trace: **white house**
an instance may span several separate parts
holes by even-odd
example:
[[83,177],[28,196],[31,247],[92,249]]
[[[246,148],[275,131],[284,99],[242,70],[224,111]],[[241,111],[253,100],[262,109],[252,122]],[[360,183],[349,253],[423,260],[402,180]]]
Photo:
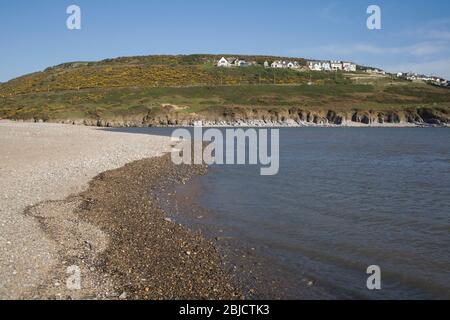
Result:
[[357,70],[357,65],[351,62],[331,61],[308,61],[307,65],[308,65],[309,69],[313,71],[332,71],[342,70],[348,72],[356,72]]
[[418,79],[426,82],[429,81],[434,81],[436,80],[432,77],[431,77],[424,75],[420,75],[418,78]]
[[287,63],[287,68],[294,69],[299,69],[300,67],[299,63],[296,61],[293,62],[291,61]]
[[244,60],[238,59],[237,58],[234,62],[234,66],[238,67],[242,67],[250,65]]
[[324,62],[322,62],[322,70],[325,71],[329,71],[333,70],[331,68],[331,63],[326,61]]
[[264,62],[264,67],[267,68],[271,67],[270,66],[269,62],[267,61]]
[[281,61],[275,61],[271,64],[271,68],[284,68],[285,64],[285,62]]
[[366,73],[373,74],[381,74],[385,75],[386,73],[385,71],[378,69],[372,69],[370,68],[366,70]]
[[444,85],[447,81],[444,79],[439,77],[433,76],[432,76],[430,81],[432,81],[437,84],[440,85]]
[[229,63],[227,59],[223,57],[217,62],[217,66],[220,67],[229,67]]
[[343,70],[343,65],[341,61],[332,61],[330,62],[331,68],[334,72],[335,71]]
[[356,72],[357,68],[356,64],[349,62],[343,62],[342,65],[344,71],[349,72]]
[[243,67],[250,66],[255,64],[255,62],[248,62],[242,59],[238,58],[229,57],[229,58],[222,57],[217,63],[217,66],[220,67],[224,67],[228,68],[235,67]]
[[308,68],[313,71],[320,71],[324,70],[322,68],[322,63],[319,61],[308,61]]
[[233,66],[234,64],[236,59],[232,58],[227,58],[223,57],[218,61],[217,66],[220,67],[226,67],[228,68]]
[[309,69],[313,71],[330,71],[331,69],[331,63],[327,61],[309,61],[308,64]]
[[296,61],[285,61],[277,60],[279,61],[275,61],[271,64],[271,68],[283,68],[298,69],[300,68],[300,64]]

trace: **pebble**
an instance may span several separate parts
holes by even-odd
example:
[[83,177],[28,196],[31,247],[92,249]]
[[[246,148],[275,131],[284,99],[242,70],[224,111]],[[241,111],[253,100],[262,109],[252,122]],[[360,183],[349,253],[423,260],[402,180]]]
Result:
[[123,300],[127,299],[127,294],[128,293],[124,292],[119,296],[119,299]]

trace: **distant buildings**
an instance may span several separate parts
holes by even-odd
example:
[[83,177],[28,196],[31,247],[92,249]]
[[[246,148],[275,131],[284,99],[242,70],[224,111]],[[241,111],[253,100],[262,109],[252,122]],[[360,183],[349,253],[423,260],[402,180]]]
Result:
[[269,66],[272,68],[283,68],[284,66],[282,61],[275,61]]
[[254,65],[257,63],[255,62],[248,62],[239,58],[234,58],[232,57],[228,58],[223,57],[217,62],[217,66],[220,67],[224,67],[228,68],[235,67],[245,67],[249,66]]
[[367,70],[366,68],[366,73],[373,74],[377,74],[386,75],[386,72],[383,70],[375,68],[368,68]]
[[340,61],[331,61],[330,63],[332,71],[339,71],[343,70],[343,63]]
[[307,64],[309,69],[313,71],[331,71],[331,66],[330,62],[324,61],[308,61],[308,63]]
[[236,67],[243,67],[251,65],[249,64],[251,63],[247,63],[245,60],[237,59],[236,59],[234,64],[235,64]]
[[[235,58],[231,57],[227,58],[223,57],[217,61],[217,66],[220,67],[230,68],[235,67],[246,67],[256,65],[259,63],[253,61],[249,62],[239,58]],[[270,63],[266,60],[263,65],[266,68],[293,69],[300,69],[301,65],[296,61],[283,61],[280,60]]]
[[279,61],[275,61],[269,66],[272,68],[287,69],[285,68],[292,69],[298,69],[301,67],[299,63],[296,61],[285,61],[277,60]]
[[218,61],[217,66],[220,67],[232,67],[234,63],[234,58],[227,58],[223,57]]
[[[338,61],[334,60],[328,61],[313,60],[306,63],[307,68],[312,71],[334,71],[357,72],[357,66],[352,62]],[[270,63],[267,61],[264,62],[264,68],[283,69],[291,69],[298,70],[302,69],[302,65],[298,61],[294,60],[276,60]],[[230,68],[237,67],[246,67],[259,64],[253,61],[249,62],[242,59],[229,57],[229,58],[222,57],[217,63],[218,67]],[[375,74],[377,69],[371,69]]]
[[[337,61],[331,60],[333,61],[308,61],[307,66],[309,70],[316,71],[334,71],[357,72],[357,65],[351,62],[347,62]],[[291,69],[298,70],[302,69],[302,65],[298,61],[294,60],[277,60],[270,63],[266,60],[263,64],[264,68],[283,69]],[[220,67],[230,68],[235,67],[245,67],[259,64],[256,62],[248,62],[244,60],[239,58],[229,57],[227,58],[223,57],[217,61],[217,66]]]
[[450,82],[447,80],[440,77],[423,75],[424,74],[412,73],[406,73],[398,72],[396,76],[403,79],[411,81],[419,81],[424,82],[435,85],[445,87],[450,87]]
[[357,67],[356,64],[349,62],[344,62],[342,63],[343,67],[343,70],[347,72],[355,72],[357,71]]
[[[450,82],[447,80],[439,77],[422,75],[415,73],[406,73],[400,72],[396,74],[387,73],[382,69],[368,67],[364,69],[366,73],[371,74],[388,75],[411,81],[422,81],[431,84],[444,87],[450,87]],[[310,60],[312,61],[307,61],[306,66],[310,71],[332,71],[357,72],[357,64],[350,62],[346,62],[333,60],[329,61],[319,60]],[[241,58],[229,57],[223,57],[217,61],[217,67],[231,68],[236,67],[246,67],[255,65],[259,64],[253,60],[249,62]],[[283,69],[291,69],[298,70],[302,69],[302,65],[297,60],[276,60],[272,62],[266,61],[262,64],[264,68]]]
[[333,61],[309,61],[307,62],[308,68],[312,71],[335,71],[356,72],[357,70],[357,65],[353,63],[349,62],[345,62],[332,60]]

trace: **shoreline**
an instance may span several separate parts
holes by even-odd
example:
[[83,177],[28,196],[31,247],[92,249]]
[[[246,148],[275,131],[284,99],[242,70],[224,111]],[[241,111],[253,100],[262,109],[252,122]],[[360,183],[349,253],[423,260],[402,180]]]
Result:
[[[450,123],[433,123],[417,122],[375,123],[366,123],[351,121],[345,121],[341,124],[327,123],[323,123],[287,121],[275,121],[253,120],[247,121],[203,121],[202,126],[206,128],[228,128],[232,127],[237,128],[322,128],[450,128]],[[143,128],[147,127],[162,128],[173,128],[194,127],[196,121],[179,124],[160,124],[144,125],[141,123],[132,122],[118,123],[113,121],[109,122],[106,120],[59,120],[45,121],[32,119],[28,120],[12,120],[8,119],[2,120],[0,118],[0,122],[3,121],[22,123],[44,123],[82,126],[98,128]]]
[[[99,129],[51,124],[23,124],[0,121],[1,146],[0,186],[2,190],[2,201],[0,207],[0,288],[0,299],[111,299],[115,297],[113,278],[101,273],[102,265],[94,265],[115,239],[116,234],[108,233],[98,225],[78,218],[78,214],[91,207],[90,197],[86,193],[94,185],[117,170],[131,170],[123,176],[124,183],[129,182],[133,165],[141,163],[157,163],[162,161],[158,157],[170,151],[171,141],[168,137],[135,134],[113,133]],[[69,266],[78,266],[81,270],[84,290],[67,292],[64,288],[69,275],[67,271]],[[152,176],[172,181],[189,175],[189,170],[169,172],[161,164],[160,169],[152,172]],[[117,178],[112,186],[125,195],[133,188],[116,185]],[[187,250],[179,259],[193,258],[196,248]],[[177,227],[163,219],[159,224],[165,230]],[[139,200],[145,206],[150,205],[142,195],[133,205],[141,210]],[[173,235],[169,233],[166,238],[160,236],[160,240],[174,241]],[[213,256],[211,247],[203,244],[204,251]],[[206,293],[198,293],[195,297],[207,297]],[[123,208],[124,212],[131,212],[134,208]],[[113,200],[107,195],[105,204]],[[141,174],[138,181],[147,181]],[[191,233],[184,231],[187,239]],[[140,227],[140,222],[136,221],[136,226]],[[122,203],[116,203],[118,209]]]
[[[200,198],[206,191],[201,182],[203,175],[196,175],[185,184],[176,185],[163,193],[160,198],[163,210],[171,213],[171,218],[192,230],[199,232],[207,238],[211,240],[223,259],[226,269],[230,271],[237,280],[246,299],[255,300],[297,300],[301,299],[312,300],[323,298],[324,294],[317,285],[317,279],[295,271],[267,254],[267,248],[264,244],[252,243],[243,235],[238,233],[234,229],[220,221],[220,214],[205,207]],[[205,175],[214,174],[209,168]],[[331,295],[326,298],[335,299]]]
[[[59,251],[61,255],[60,264],[56,269],[63,270],[68,265],[78,265],[87,279],[88,286],[75,293],[66,289],[62,284],[67,276],[59,271],[32,295],[48,298],[77,299],[117,299],[144,300],[185,299],[190,300],[217,299],[234,300],[242,297],[234,285],[232,277],[225,269],[221,259],[214,245],[200,234],[192,231],[172,221],[159,207],[159,202],[154,195],[180,183],[184,183],[196,175],[205,174],[205,166],[174,166],[170,159],[170,153],[162,156],[130,163],[118,169],[101,173],[89,183],[88,189],[80,194],[58,202],[48,202],[28,209],[28,213],[39,219],[42,227],[53,239],[72,239],[78,237],[83,239],[69,245],[63,241]],[[55,219],[70,219],[60,208],[70,209],[80,223],[101,230],[104,236],[99,236],[86,228],[76,230],[68,228],[62,232],[56,230]],[[65,251],[71,246],[72,251]],[[48,212],[56,213],[49,216]]]
[[[26,299],[122,299],[153,299],[218,299],[231,300],[247,298],[284,298],[282,291],[287,286],[273,282],[258,257],[258,249],[238,247],[239,238],[232,239],[225,233],[210,237],[200,229],[190,228],[191,211],[195,212],[200,206],[194,195],[180,207],[172,202],[166,207],[161,203],[174,197],[174,190],[194,180],[207,172],[206,166],[176,166],[170,160],[170,153],[164,152],[169,145],[167,138],[154,140],[164,146],[150,158],[137,155],[137,160],[122,159],[123,164],[101,172],[88,181],[82,188],[78,179],[76,191],[65,197],[46,194],[43,201],[35,201],[26,206],[23,217],[36,223],[42,233],[33,234],[34,238],[42,237],[50,249],[47,256],[41,257],[45,267],[40,264],[34,266],[40,277],[34,280],[35,285],[24,287],[18,297]],[[81,270],[82,288],[75,291],[66,289],[67,267],[76,266]],[[25,137],[20,137],[25,143],[36,128],[43,128],[41,135],[56,128],[80,129],[84,127],[43,124],[25,126]],[[41,160],[54,166],[62,160],[58,157],[50,158],[44,153]],[[314,279],[298,279],[305,290],[311,290],[309,283],[315,283]],[[64,188],[68,182],[56,174],[57,186]],[[86,128],[87,130],[109,135],[108,131]],[[146,136],[131,134],[131,142]],[[0,287],[0,299],[9,298],[3,293],[4,287]],[[37,140],[31,139],[42,150],[41,137]],[[175,216],[180,208],[182,225]],[[17,124],[10,122],[8,128],[17,128]],[[69,139],[70,134],[65,133],[63,140]],[[0,131],[5,123],[0,120]],[[79,136],[73,137],[79,145]],[[4,168],[0,168],[0,174],[5,174]],[[8,274],[0,273],[3,278]],[[114,136],[114,141],[121,136]],[[7,176],[14,179],[18,176]],[[20,151],[20,147],[12,145]]]
[[[36,242],[19,244],[13,240],[7,241],[22,250],[35,250],[39,244],[37,259],[18,253],[19,258],[33,258],[21,266],[21,261],[9,263],[16,271],[24,267],[34,271],[35,278],[26,286],[21,285],[31,279],[21,272],[14,272],[12,277],[0,268],[0,276],[9,281],[18,280],[12,292],[6,292],[12,288],[3,285],[0,291],[0,298],[41,299],[221,299],[227,300],[264,297],[282,297],[280,288],[279,294],[249,280],[244,273],[238,274],[229,262],[224,261],[224,254],[214,237],[204,237],[201,230],[192,231],[187,224],[180,225],[161,209],[159,196],[168,190],[184,184],[193,177],[205,174],[206,166],[175,166],[170,160],[170,153],[163,152],[171,142],[166,138],[156,139],[164,147],[153,153],[151,158],[138,159],[145,155],[128,156],[112,166],[106,165],[103,170],[97,169],[87,174],[82,170],[83,179],[72,176],[71,165],[61,153],[79,144],[80,135],[87,139],[102,139],[112,133],[95,128],[50,124],[28,124],[0,121],[0,129],[7,130],[22,142],[25,146],[11,145],[1,140],[12,161],[25,161],[29,158],[17,150],[30,148],[29,143],[36,144],[37,150],[28,149],[24,152],[39,158],[41,162],[29,159],[33,175],[24,173],[24,168],[18,168],[14,177],[12,171],[0,172],[6,181],[16,177],[27,183],[38,175],[37,186],[46,174],[53,178],[45,183],[54,183],[59,191],[43,188],[39,198],[29,200],[25,206],[17,208],[17,214],[34,226],[26,226],[23,231],[32,235]],[[264,276],[256,257],[250,258],[253,252],[246,250],[246,271],[254,277],[259,273],[259,283],[264,284]],[[70,290],[66,288],[69,267],[79,268],[82,284],[81,290]],[[141,138],[153,138],[149,136],[131,134],[129,143]],[[78,151],[82,158],[73,162],[83,161],[86,145]],[[54,145],[46,147],[42,142],[59,145],[55,156]],[[226,255],[239,256],[239,251],[233,253],[230,246]],[[21,203],[20,194],[10,199],[16,203]],[[17,231],[17,226],[5,225],[13,233]],[[192,202],[184,206],[187,212],[194,206]],[[62,165],[68,174],[54,169]],[[112,134],[111,138],[115,140],[121,137]],[[102,154],[100,162],[106,160]]]

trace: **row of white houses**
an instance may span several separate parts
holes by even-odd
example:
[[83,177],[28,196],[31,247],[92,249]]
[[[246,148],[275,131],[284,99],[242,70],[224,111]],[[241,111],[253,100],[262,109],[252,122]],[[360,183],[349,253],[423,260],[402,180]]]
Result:
[[217,62],[217,66],[220,67],[225,67],[229,68],[234,67],[245,67],[249,66],[254,65],[257,63],[255,62],[248,62],[242,59],[238,58],[232,58],[234,57],[227,58],[223,57]]
[[[357,68],[356,64],[349,62],[335,61],[308,61],[307,64],[308,68],[313,71],[338,71],[355,72]],[[229,57],[229,58],[222,57],[217,63],[217,67],[224,67],[228,68],[235,67],[245,67],[255,65],[259,63],[252,61],[253,62],[248,62],[242,59],[238,58]],[[298,61],[277,60],[271,63],[267,61],[263,63],[265,68],[288,69],[301,69],[302,67]]]
[[[336,60],[324,61],[316,60],[318,61],[307,61],[307,68],[312,71],[332,71],[357,72],[357,65],[351,62],[337,61]],[[437,77],[433,77],[411,73],[399,73],[395,76],[412,81],[423,81],[442,86],[450,86],[450,81]],[[249,62],[239,58],[228,57],[230,58],[222,57],[217,63],[217,67],[224,67],[228,68],[237,67],[246,67],[255,65],[259,64],[254,61]],[[266,60],[263,64],[265,68],[286,69],[302,69],[302,67],[298,61],[292,61],[278,60],[270,63]],[[384,75],[388,74],[384,70],[373,68],[367,68],[364,72],[371,74],[379,74]]]
[[285,61],[277,60],[279,61],[275,61],[269,65],[270,64],[266,61],[264,64],[264,65],[267,69],[269,67],[274,68],[278,68],[282,69],[283,68],[296,69],[300,69],[301,67],[301,65],[296,61]]
[[307,65],[310,70],[315,71],[337,71],[356,72],[357,68],[356,64],[349,62],[345,62],[332,60],[330,61],[308,61]]
[[[217,67],[224,67],[228,68],[237,67],[246,67],[251,66],[259,64],[254,61],[248,62],[242,59],[232,57],[228,58],[222,57],[217,63]],[[268,61],[265,61],[263,65],[266,68],[279,68],[300,69],[301,65],[296,61],[285,61],[279,60],[271,63],[270,65]]]
[[398,78],[401,78],[412,81],[422,81],[435,84],[435,85],[444,86],[450,86],[450,82],[444,78],[433,76],[424,75],[415,73],[404,73],[400,72],[396,74]]

